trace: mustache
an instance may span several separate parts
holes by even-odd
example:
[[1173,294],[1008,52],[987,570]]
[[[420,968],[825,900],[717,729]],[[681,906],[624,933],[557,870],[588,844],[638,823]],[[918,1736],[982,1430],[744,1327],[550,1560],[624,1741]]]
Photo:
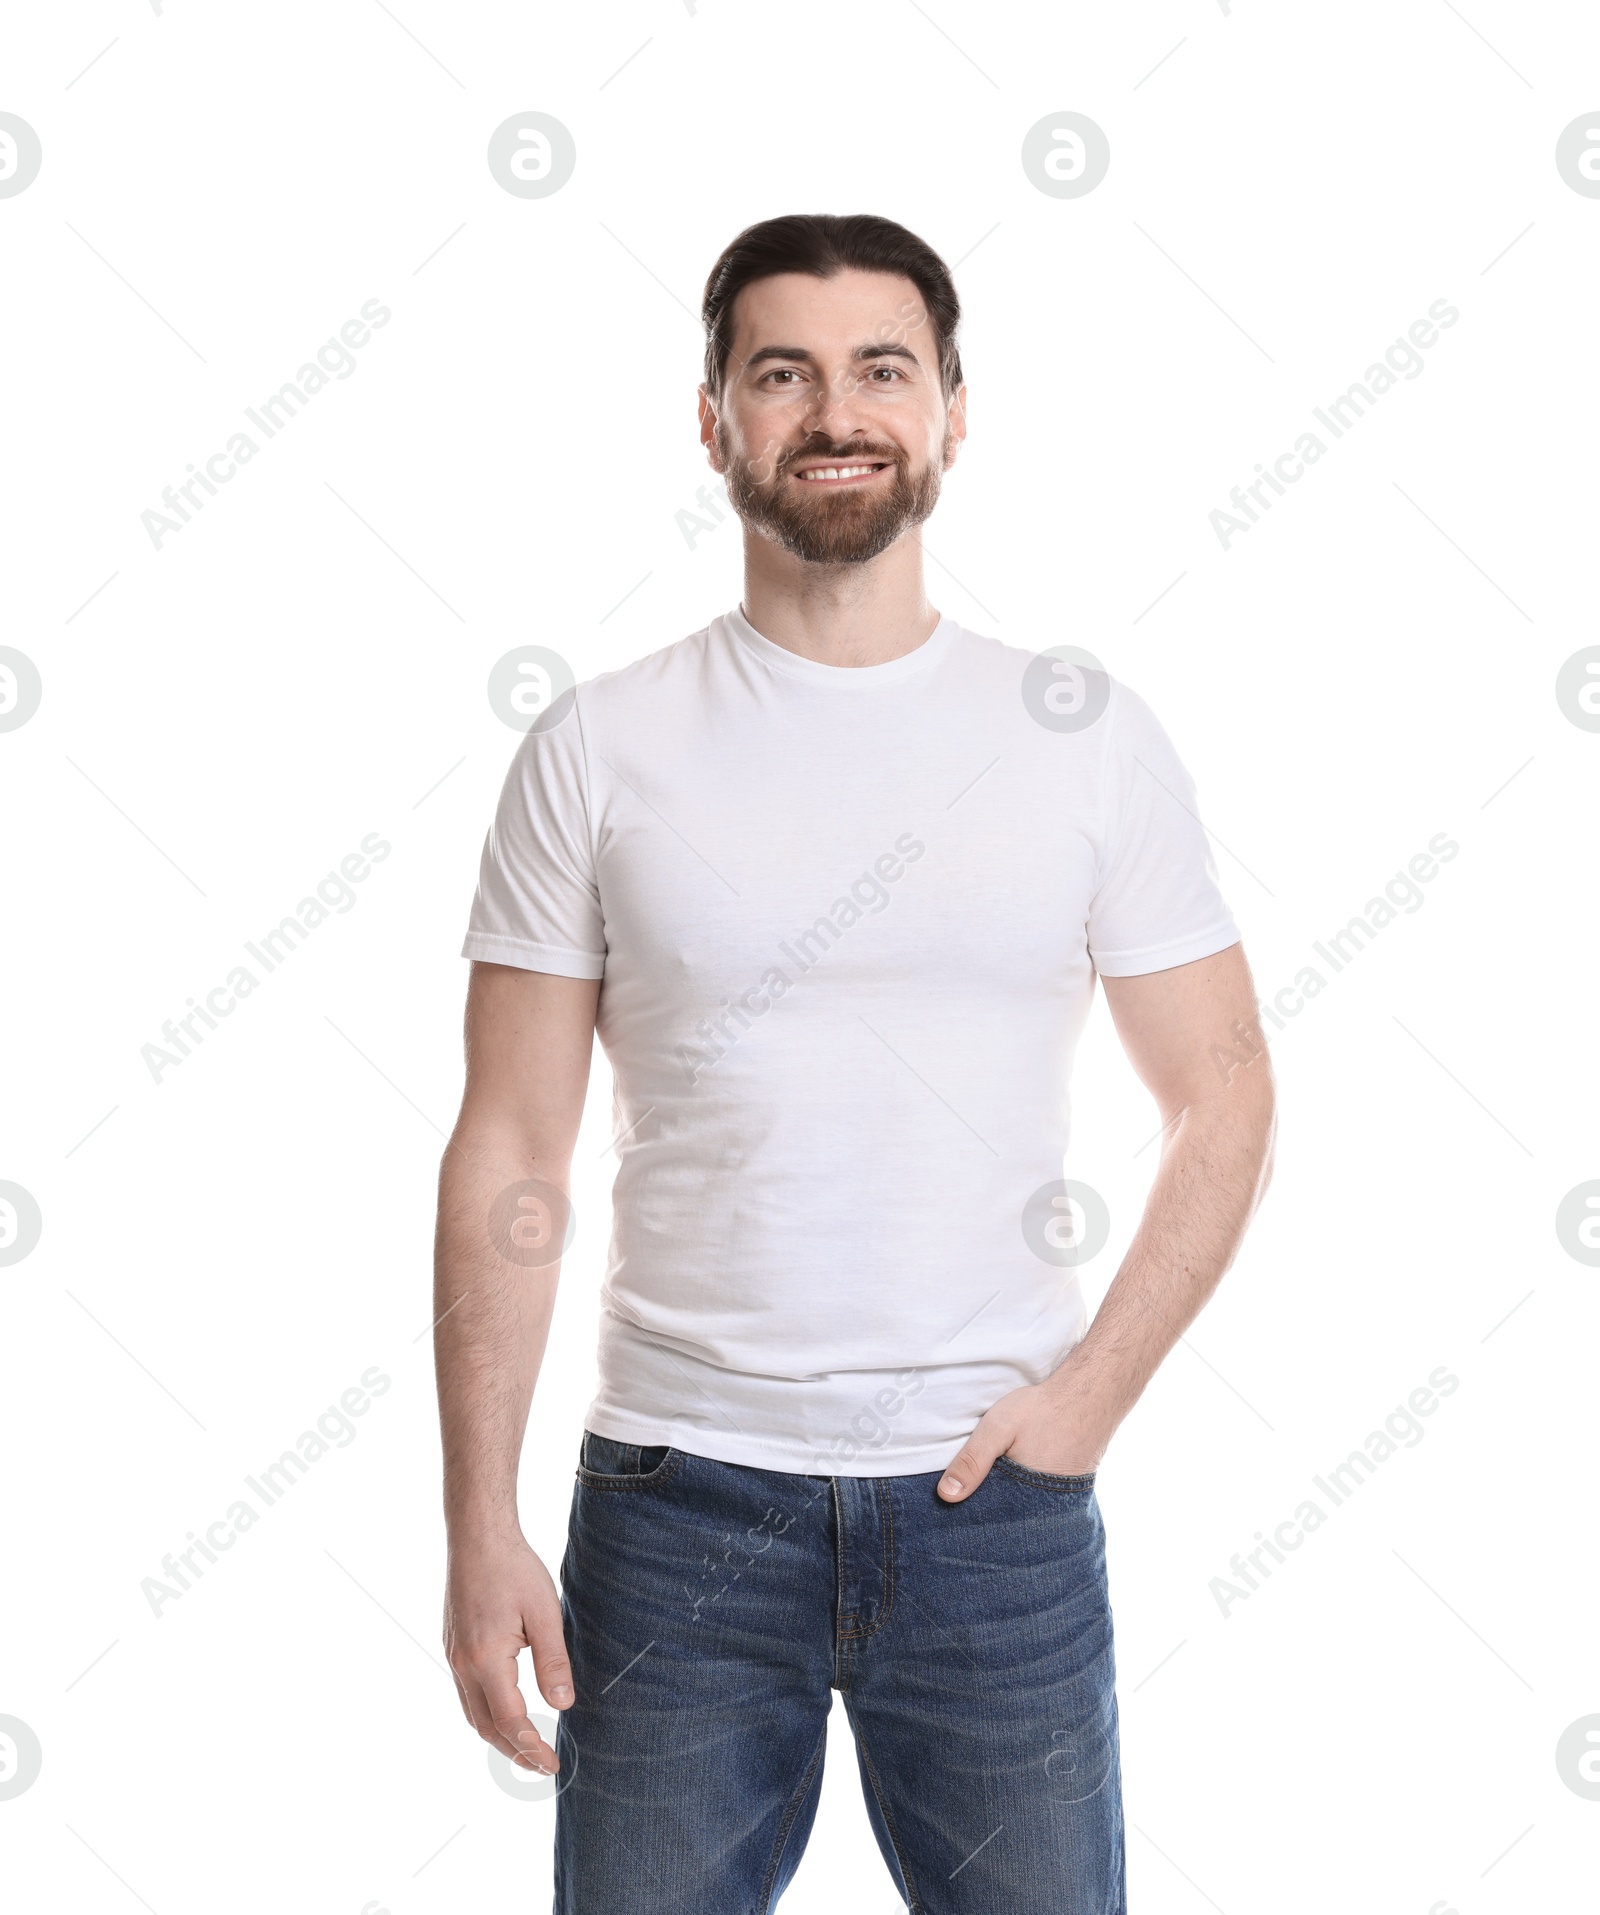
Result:
[[900,447],[858,440],[841,446],[824,435],[818,434],[781,454],[776,470],[778,475],[788,474],[798,463],[823,458],[835,463],[877,462],[901,466],[905,456]]

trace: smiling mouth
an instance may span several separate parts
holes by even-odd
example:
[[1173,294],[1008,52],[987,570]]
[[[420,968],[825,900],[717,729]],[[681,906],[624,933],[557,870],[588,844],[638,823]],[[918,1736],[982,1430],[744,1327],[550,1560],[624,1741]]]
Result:
[[865,461],[859,462],[810,466],[797,471],[794,475],[798,481],[814,485],[837,485],[860,484],[889,468],[890,461]]

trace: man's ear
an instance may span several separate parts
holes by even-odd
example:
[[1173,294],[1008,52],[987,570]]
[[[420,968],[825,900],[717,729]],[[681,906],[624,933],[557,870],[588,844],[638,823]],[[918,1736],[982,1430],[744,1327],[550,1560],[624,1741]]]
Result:
[[703,384],[698,389],[698,407],[701,444],[706,450],[711,468],[720,474],[725,470],[716,441],[717,416],[715,403],[707,386]]
[[951,397],[947,414],[948,434],[947,450],[943,468],[948,471],[954,464],[961,445],[967,435],[966,408],[966,387],[963,383]]

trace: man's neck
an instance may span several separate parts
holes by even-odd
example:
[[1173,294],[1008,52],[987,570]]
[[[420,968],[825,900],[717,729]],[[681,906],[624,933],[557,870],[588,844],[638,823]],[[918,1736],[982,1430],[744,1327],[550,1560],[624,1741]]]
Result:
[[925,595],[919,531],[908,532],[877,559],[858,565],[820,566],[799,559],[759,533],[745,531],[745,585],[742,608],[752,627],[772,642],[805,658],[834,666],[861,667],[884,663],[914,651],[932,635],[941,617]]

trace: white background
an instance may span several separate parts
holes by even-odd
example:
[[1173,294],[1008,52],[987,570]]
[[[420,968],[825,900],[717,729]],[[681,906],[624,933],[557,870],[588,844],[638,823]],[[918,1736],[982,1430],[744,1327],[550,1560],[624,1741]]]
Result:
[[[516,738],[487,704],[489,668],[517,644],[552,646],[588,677],[692,632],[739,596],[737,526],[687,540],[678,520],[707,476],[693,428],[704,272],[742,224],[788,210],[881,211],[959,262],[972,436],[926,535],[935,603],[1015,645],[1084,644],[1153,703],[1192,770],[1260,987],[1276,991],[1437,832],[1461,853],[1273,1042],[1283,1115],[1276,1184],[1233,1272],[1116,1439],[1101,1474],[1118,1638],[1132,1909],[1143,1915],[1529,1911],[1590,1906],[1600,1806],[1562,1784],[1556,1738],[1599,1706],[1592,1365],[1600,1274],[1561,1248],[1555,1206],[1600,1169],[1592,1116],[1594,795],[1600,738],[1562,715],[1559,665],[1594,641],[1595,309],[1600,207],[1556,170],[1560,130],[1600,104],[1600,19],[1575,5],[1169,0],[1136,8],[636,0],[600,8],[97,0],[11,16],[0,101],[41,136],[40,176],[1,205],[8,643],[39,666],[43,705],[0,742],[8,932],[1,1172],[42,1206],[39,1247],[0,1273],[7,1508],[0,1705],[43,1745],[40,1779],[0,1808],[12,1905],[164,1914],[548,1907],[551,1809],[503,1794],[461,1715],[438,1648],[442,1555],[427,1294],[436,1163],[460,1093],[461,939],[483,833]],[[536,1549],[559,1561],[608,1231],[607,1087],[600,1059],[575,1170],[579,1223],[524,1457],[523,1522]],[[1098,1008],[1080,1060],[1070,1171],[1109,1199],[1113,1241],[1086,1274],[1096,1302],[1138,1217],[1156,1123]],[[358,1428],[157,1620],[140,1586],[374,1363],[394,1380]],[[394,849],[337,915],[158,1085],[140,1051],[374,830]],[[1442,1363],[1461,1387],[1297,1555],[1224,1619],[1208,1586]],[[393,319],[194,521],[155,550],[139,519],[371,298]],[[1224,550],[1207,519],[1440,298],[1461,318],[1250,533]],[[847,1738],[834,1740],[820,1819],[784,1915],[897,1907],[868,1828]],[[572,129],[578,168],[550,199],[512,198],[484,160],[493,128],[534,109]],[[1089,196],[1047,198],[1019,163],[1026,130],[1068,108],[1106,129],[1112,168]]]

